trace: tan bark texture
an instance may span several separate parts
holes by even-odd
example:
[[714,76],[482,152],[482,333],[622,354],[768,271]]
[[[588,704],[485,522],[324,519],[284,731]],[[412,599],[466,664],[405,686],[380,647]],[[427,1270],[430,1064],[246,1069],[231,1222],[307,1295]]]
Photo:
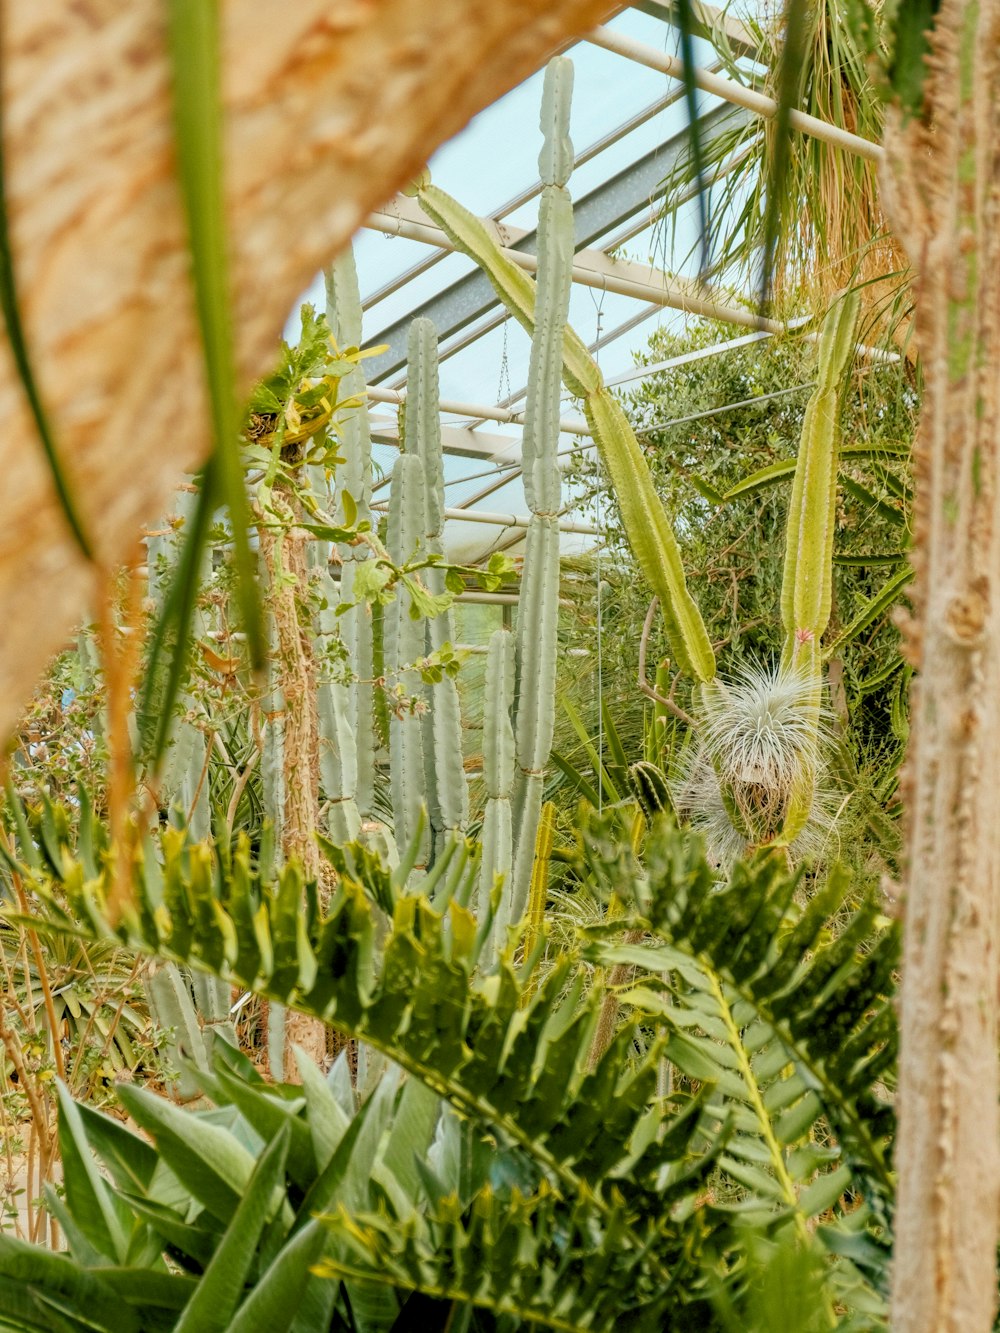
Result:
[[[289,526],[279,533],[260,524],[262,562],[270,574],[269,608],[275,624],[277,643],[277,663],[283,709],[283,756],[284,804],[282,826],[282,858],[298,861],[307,879],[316,881],[323,906],[328,903],[323,864],[315,834],[320,826],[319,785],[319,745],[316,666],[311,636],[305,624],[309,615],[299,603],[308,596],[309,578],[307,549],[308,533],[292,524],[293,497],[281,497],[280,506],[288,510]],[[289,1010],[284,1012],[283,1069],[270,1071],[277,1078],[296,1083],[300,1081],[293,1047],[298,1046],[322,1069],[326,1068],[327,1025],[320,1019]],[[273,1021],[276,1010],[269,1007],[267,1021]]]
[[925,118],[888,126],[885,186],[889,215],[917,270],[916,321],[924,375],[923,407],[915,453],[916,482],[914,615],[907,632],[908,651],[918,670],[904,796],[909,811],[898,1111],[896,1240],[892,1326],[895,1333],[985,1333],[993,1327],[1000,1192],[1000,1122],[998,1118],[998,890],[1000,886],[1000,130],[1000,0],[944,0],[934,22]]
[[[209,446],[202,373],[172,142],[164,0],[7,0],[2,6],[8,194],[15,266],[28,342],[67,471],[102,563],[117,563],[130,550],[142,523],[156,521],[183,472],[201,462]],[[345,245],[364,217],[416,174],[433,150],[481,109],[541,65],[554,50],[619,7],[602,0],[427,0],[223,0],[226,173],[238,366],[243,388],[269,369],[285,319],[312,276]],[[97,579],[76,551],[58,507],[4,338],[0,347],[0,460],[5,518],[0,544],[0,735],[9,732],[46,662],[93,603]]]

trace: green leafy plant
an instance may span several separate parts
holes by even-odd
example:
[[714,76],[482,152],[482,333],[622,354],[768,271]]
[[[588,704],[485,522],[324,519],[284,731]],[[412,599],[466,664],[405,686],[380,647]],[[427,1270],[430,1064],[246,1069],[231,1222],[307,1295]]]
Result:
[[2,1308],[7,1316],[17,1311],[22,1329],[202,1329],[374,1330],[390,1327],[406,1299],[368,1281],[330,1281],[312,1272],[319,1259],[336,1256],[340,1246],[316,1215],[390,1205],[401,1219],[426,1206],[428,1187],[465,1200],[489,1185],[507,1192],[526,1169],[467,1128],[418,1082],[389,1071],[359,1108],[344,1055],[326,1077],[299,1051],[300,1085],[267,1084],[246,1059],[223,1043],[217,1049],[213,1068],[197,1073],[198,1082],[215,1107],[183,1112],[145,1089],[123,1086],[120,1098],[143,1137],[112,1117],[78,1105],[60,1089],[60,1141],[64,1171],[61,1193],[49,1189],[47,1205],[63,1226],[69,1259],[0,1238],[0,1287],[17,1296]]
[[[322,1018],[379,1051],[530,1166],[527,1177],[503,1197],[485,1187],[459,1207],[446,1189],[428,1191],[424,1210],[399,1212],[398,1202],[347,1205],[324,1223],[336,1243],[322,1270],[349,1281],[379,1281],[561,1328],[611,1328],[620,1316],[639,1329],[658,1328],[668,1309],[681,1326],[709,1327],[711,1270],[739,1301],[744,1248],[735,1227],[750,1214],[770,1234],[790,1227],[805,1240],[819,1219],[824,1253],[834,1255],[836,1301],[856,1287],[877,1305],[854,1254],[881,1280],[879,1237],[888,1226],[891,1179],[885,1158],[893,1121],[877,1087],[891,1074],[895,1028],[888,1000],[897,936],[862,902],[829,934],[830,912],[842,912],[848,886],[834,875],[806,907],[797,901],[800,882],[772,852],[720,887],[696,836],[664,826],[650,839],[642,866],[609,822],[582,831],[577,866],[599,898],[623,900],[626,910],[588,932],[587,955],[605,965],[639,966],[645,976],[621,997],[630,1018],[594,1062],[591,1057],[601,1002],[571,951],[540,971],[545,931],[522,964],[506,953],[493,974],[477,971],[490,922],[475,920],[468,908],[478,881],[475,855],[453,842],[414,894],[406,891],[407,864],[392,872],[362,846],[324,847],[338,875],[338,888],[325,911],[293,862],[271,881],[254,869],[244,844],[218,856],[166,830],[162,864],[136,865],[135,910],[112,927],[106,915],[109,871],[90,876],[65,841],[32,886],[48,901],[43,929],[115,937]],[[665,1097],[660,1081],[665,1052],[685,1079]],[[67,911],[50,894],[53,875],[70,899]],[[619,943],[638,930],[653,936],[648,943]],[[182,1117],[183,1111],[158,1103],[160,1117]],[[512,1253],[528,1256],[511,1279]]]

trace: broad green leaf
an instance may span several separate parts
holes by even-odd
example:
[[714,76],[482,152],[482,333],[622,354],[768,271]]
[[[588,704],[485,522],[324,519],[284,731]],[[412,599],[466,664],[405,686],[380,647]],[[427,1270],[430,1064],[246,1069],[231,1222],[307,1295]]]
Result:
[[227,1224],[238,1206],[254,1167],[254,1157],[229,1132],[185,1113],[181,1108],[147,1090],[128,1085],[119,1085],[119,1098],[138,1124],[152,1134],[159,1150],[177,1176],[218,1220]]
[[[322,1310],[325,1303],[315,1287],[332,1285],[311,1276],[311,1270],[320,1257],[325,1236],[318,1221],[311,1220],[287,1242],[255,1285],[226,1327],[229,1333],[284,1333],[291,1328],[296,1317],[316,1301]],[[318,1322],[316,1328],[326,1327]],[[329,1309],[325,1315],[329,1321]]]
[[80,1111],[61,1081],[58,1086],[60,1112],[59,1125],[59,1142],[65,1188],[75,1221],[81,1227],[89,1242],[111,1262],[122,1262],[127,1252],[131,1226],[128,1214],[101,1175],[91,1153]]
[[285,1125],[271,1141],[254,1169],[228,1227],[195,1291],[177,1323],[175,1333],[223,1333],[231,1327],[232,1317],[240,1301],[263,1229],[275,1212],[275,1192],[284,1179],[284,1167],[289,1145],[289,1130]]

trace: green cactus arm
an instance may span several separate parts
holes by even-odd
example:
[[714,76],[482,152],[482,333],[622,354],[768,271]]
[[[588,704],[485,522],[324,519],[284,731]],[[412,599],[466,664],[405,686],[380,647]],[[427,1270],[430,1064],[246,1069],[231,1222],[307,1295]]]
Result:
[[[617,494],[628,539],[644,576],[661,599],[673,656],[682,670],[702,682],[715,677],[715,657],[702,618],[686,587],[679,549],[646,463],[627,418],[616,401],[604,387],[600,372],[577,334],[568,326],[564,327],[562,379],[568,389],[584,400],[585,412],[602,459]],[[480,221],[439,188],[424,180],[416,186],[416,195],[424,211],[445,231],[455,246],[478,263],[506,307],[530,333],[534,330],[537,284],[504,253],[495,235]]]
[[[422,799],[426,778],[421,719],[404,708],[389,720],[390,771],[394,819],[394,835],[399,846],[408,845],[426,823],[422,815]],[[393,469],[389,501],[387,543],[391,557],[398,565],[410,560],[423,546],[426,530],[426,489],[423,463],[416,454],[400,454]],[[393,603],[386,608],[384,618],[386,669],[411,699],[421,694],[421,680],[411,665],[425,654],[425,622],[411,617],[412,594],[403,585]],[[422,834],[417,863],[423,868],[427,861],[429,845],[426,833]]]
[[785,635],[783,664],[818,671],[820,641],[829,621],[832,599],[833,544],[835,525],[842,397],[841,387],[853,352],[859,308],[859,294],[851,292],[836,301],[826,315],[820,336],[818,382],[805,411],[786,529],[786,548],[780,605]]
[[414,451],[424,464],[425,477],[427,549],[440,553],[443,529],[445,492],[439,406],[438,378],[439,372],[437,337],[433,323],[424,317],[412,321],[408,332],[407,391],[404,406],[404,436],[408,450]]
[[[505,255],[496,234],[448,194],[427,180],[420,180],[414,190],[423,210],[445,233],[456,248],[471,257],[483,270],[506,307],[530,334],[533,330],[535,303],[535,283],[527,273]],[[564,381],[571,392],[581,398],[603,384],[600,372],[579,336],[567,325],[563,337]]]
[[510,717],[514,686],[514,647],[512,634],[507,629],[497,629],[490,639],[486,666],[483,735],[484,777],[488,799],[510,798],[514,778],[515,750],[514,735]]
[[333,841],[353,841],[358,837],[361,821],[356,802],[357,782],[357,753],[348,710],[347,688],[340,682],[327,680],[319,685],[317,693],[317,718],[319,738],[319,758],[321,786],[327,801],[327,828]]
[[[425,508],[423,548],[431,554],[442,555],[445,495],[438,384],[439,366],[436,330],[430,320],[414,319],[409,330],[404,436],[407,448],[422,465]],[[464,831],[469,816],[468,783],[464,769],[460,703],[455,679],[447,675],[426,686],[428,709],[422,720],[426,795],[432,828],[438,833]],[[454,641],[453,616],[448,609],[425,619],[420,628],[424,636],[424,651],[432,654]],[[444,570],[431,567],[424,572],[431,597],[446,594]]]
[[547,516],[534,515],[528,528],[518,614],[517,655],[517,703],[515,729],[518,764],[522,771],[541,770],[548,761],[555,725],[555,685],[558,661],[557,629],[559,584],[560,538],[557,520]]
[[679,669],[704,684],[715,678],[716,668],[715,656],[702,616],[687,587],[679,547],[630,423],[617,400],[605,390],[589,396],[584,403],[585,414],[615,492],[624,527],[639,567],[660,601],[671,653]]
[[348,248],[337,257],[324,275],[326,297],[327,321],[333,337],[340,347],[360,347],[362,339],[362,305],[356,265],[352,249]]
[[[425,758],[428,771],[428,789],[432,792],[436,809],[432,813],[432,823],[443,830],[464,831],[469,817],[468,782],[464,767],[460,697],[455,680],[447,674],[427,687],[429,708],[425,718]],[[426,621],[426,645],[430,653],[438,652],[453,642],[454,634],[451,612],[446,611]],[[438,569],[429,569],[426,575],[429,591],[434,595],[446,592],[444,573]]]
[[546,252],[544,265],[540,253],[538,282],[536,290],[538,317],[533,343],[538,349],[530,358],[528,396],[535,409],[526,413],[522,441],[522,464],[525,495],[532,512],[555,514],[560,508],[562,479],[555,446],[551,442],[558,441],[563,362],[562,331],[566,326],[574,249],[574,226],[572,201],[566,189],[553,186],[544,190],[539,211],[539,247],[541,252],[543,236]]
[[[512,799],[515,771],[515,740],[511,716],[514,698],[515,662],[513,635],[507,629],[497,629],[490,639],[486,665],[483,734],[483,769],[487,798],[480,837],[481,853],[478,893],[478,919],[483,923],[491,910],[491,899],[496,881],[506,882],[510,874],[513,857],[513,820]],[[494,942],[501,936],[494,931]]]

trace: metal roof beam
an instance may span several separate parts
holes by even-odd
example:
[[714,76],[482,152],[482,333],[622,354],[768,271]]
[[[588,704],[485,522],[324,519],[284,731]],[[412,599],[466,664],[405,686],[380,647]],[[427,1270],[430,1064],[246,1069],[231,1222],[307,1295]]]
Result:
[[[677,86],[585,148],[574,158],[574,169],[579,168],[680,99],[683,94],[683,86]],[[435,253],[423,259],[364,298],[362,304],[366,310],[393,294],[408,282],[421,275],[443,258],[442,253]],[[499,221],[540,194],[543,182],[539,179],[491,212],[490,216],[495,221]]]
[[[662,192],[662,184],[686,150],[688,135],[684,130],[580,199],[573,210],[578,246],[582,248],[648,207]],[[477,268],[391,325],[365,339],[373,345],[388,344],[388,351],[368,362],[367,373],[374,384],[387,379],[405,366],[407,333],[412,319],[422,316],[431,319],[442,341],[481,317],[499,302],[488,280]],[[368,226],[440,244],[431,233],[444,236],[437,228],[428,228],[427,218],[406,198],[398,198],[369,220]],[[523,267],[528,268],[527,258],[534,256],[537,242],[536,230],[525,231],[496,223],[492,226],[501,243]],[[748,121],[745,110],[719,106],[702,119],[706,133],[717,134]],[[602,252],[590,252],[574,270],[574,280],[588,284],[587,270],[592,267],[591,256]],[[612,262],[604,256],[604,263],[597,262],[598,273],[626,281],[624,273],[610,274],[605,265]],[[588,285],[605,286],[604,277],[599,277]],[[623,294],[643,296],[641,292],[629,290]],[[607,282],[607,290],[621,290]],[[682,280],[664,279],[675,284]]]
[[[726,296],[687,278],[669,274],[656,267],[616,259],[599,250],[578,251],[572,273],[573,281],[584,286],[628,296],[647,303],[682,310],[726,323],[778,332],[785,326],[780,322],[758,316],[747,308],[728,305]],[[385,230],[452,250],[454,245],[443,231],[430,223],[416,221],[408,199],[399,199],[395,214],[372,214],[364,225],[379,230]],[[506,257],[528,272],[537,271],[537,257],[504,244],[497,228],[486,219],[479,219],[486,228],[492,228]],[[504,228],[509,239],[512,229]]]
[[[495,463],[499,465],[520,463],[521,447],[520,440],[516,438],[478,431],[450,424],[441,424],[441,441],[443,450],[447,455],[464,457]],[[374,442],[398,447],[400,439],[398,420],[387,416],[371,416],[371,437]]]
[[[587,34],[586,40],[601,48],[677,79],[684,78],[683,60],[607,27],[598,27]],[[789,126],[803,133],[868,160],[880,162],[885,154],[880,145],[805,112],[793,108],[789,116]],[[765,119],[777,116],[778,106],[774,99],[731,79],[723,77],[697,66],[691,73],[698,88],[727,102],[744,108]]]
[[[722,36],[733,55],[750,59],[759,64],[760,50],[756,37],[749,27],[726,12],[700,0],[691,0],[690,6],[694,23],[694,33],[712,42],[719,49],[718,35]],[[675,0],[637,0],[633,7],[673,26],[678,26],[677,7]]]

